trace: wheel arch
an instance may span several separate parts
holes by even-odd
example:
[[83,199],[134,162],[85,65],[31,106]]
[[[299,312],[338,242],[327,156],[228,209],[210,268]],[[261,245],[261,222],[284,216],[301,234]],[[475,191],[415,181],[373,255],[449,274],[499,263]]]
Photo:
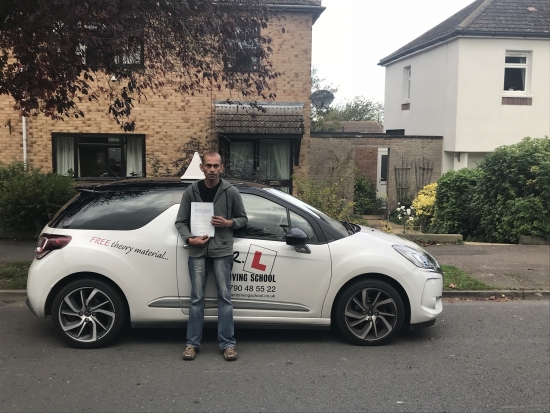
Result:
[[50,291],[46,300],[44,311],[45,316],[51,315],[51,308],[56,297],[60,290],[71,282],[86,278],[89,278],[101,281],[107,284],[119,293],[127,312],[129,322],[130,310],[127,298],[121,288],[111,279],[98,273],[90,272],[78,272],[67,276],[60,280]]
[[331,323],[333,323],[335,319],[334,315],[337,304],[343,292],[349,285],[355,282],[365,280],[373,280],[384,281],[393,287],[399,294],[403,302],[405,312],[403,324],[407,329],[410,324],[411,308],[409,297],[406,292],[399,282],[392,278],[386,275],[378,273],[364,273],[356,276],[347,281],[345,284],[341,286],[332,303],[331,312]]

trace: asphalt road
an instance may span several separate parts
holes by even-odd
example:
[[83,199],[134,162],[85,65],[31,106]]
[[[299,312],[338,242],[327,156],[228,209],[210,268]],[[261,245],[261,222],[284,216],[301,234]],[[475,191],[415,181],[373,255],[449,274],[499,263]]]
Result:
[[521,412],[549,412],[550,364],[550,303],[546,301],[518,301],[502,302],[480,301],[445,301],[443,314],[435,327],[402,334],[393,345],[369,348],[350,345],[329,331],[279,330],[260,331],[236,330],[240,359],[235,362],[225,362],[216,345],[215,331],[207,330],[203,344],[203,351],[194,362],[181,361],[184,330],[131,330],[109,348],[94,350],[77,350],[66,347],[53,333],[50,321],[35,318],[22,302],[0,303],[0,411],[334,411]]

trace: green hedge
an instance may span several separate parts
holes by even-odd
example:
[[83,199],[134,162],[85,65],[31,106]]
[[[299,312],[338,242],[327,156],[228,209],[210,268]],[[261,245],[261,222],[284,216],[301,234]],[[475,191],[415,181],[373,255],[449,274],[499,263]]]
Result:
[[435,203],[435,214],[433,224],[434,231],[438,233],[462,234],[464,239],[473,236],[477,226],[477,221],[478,217],[475,210],[472,205],[476,187],[481,175],[481,169],[468,169],[464,168],[457,171],[447,171],[438,181]]
[[0,163],[0,228],[13,231],[34,231],[37,235],[44,226],[62,206],[76,194],[72,178],[51,173],[43,173],[41,170],[19,162],[14,162],[7,165]]
[[517,144],[499,147],[485,159],[480,166],[482,174],[476,188],[473,206],[480,216],[479,224],[475,236],[488,242],[501,242],[518,243],[520,235],[542,236],[550,239],[550,140],[546,138],[538,139],[526,138]]

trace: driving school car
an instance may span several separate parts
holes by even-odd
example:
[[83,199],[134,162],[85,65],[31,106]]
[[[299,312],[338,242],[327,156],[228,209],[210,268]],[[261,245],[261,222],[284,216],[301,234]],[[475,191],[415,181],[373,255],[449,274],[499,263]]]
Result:
[[[418,245],[398,237],[370,228],[337,221],[294,197],[278,190],[253,183],[232,182],[240,192],[249,219],[246,227],[235,231],[231,292],[236,326],[292,328],[329,328],[333,323],[351,343],[362,345],[381,345],[394,339],[403,326],[415,327],[432,325],[442,310],[443,275],[437,261]],[[191,286],[188,272],[186,247],[174,225],[182,194],[191,182],[174,178],[142,178],[121,181],[84,188],[56,214],[40,234],[35,258],[29,270],[27,289],[27,304],[38,317],[51,316],[55,330],[72,346],[82,348],[101,347],[116,337],[126,322],[133,327],[161,327],[185,325],[188,319]],[[217,296],[214,277],[210,276],[206,288],[205,321],[215,323],[217,319]]]

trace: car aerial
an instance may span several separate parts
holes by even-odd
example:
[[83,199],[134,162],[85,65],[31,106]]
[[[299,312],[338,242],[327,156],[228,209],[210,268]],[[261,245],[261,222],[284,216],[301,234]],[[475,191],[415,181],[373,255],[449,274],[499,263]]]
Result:
[[[287,193],[260,184],[233,181],[242,197],[249,220],[246,227],[235,232],[232,277],[232,295],[235,325],[262,328],[329,328],[334,324],[350,342],[360,345],[381,345],[393,340],[401,329],[433,325],[442,309],[443,274],[436,260],[420,246],[397,236],[374,229],[335,220]],[[155,327],[186,326],[190,301],[190,285],[186,248],[174,225],[183,191],[191,184],[184,178],[134,178],[80,188],[78,194],[62,208],[44,228],[39,238],[35,258],[29,270],[27,286],[27,305],[39,318],[51,315],[54,328],[69,345],[81,348],[101,347],[115,338],[127,322],[133,327]],[[217,295],[213,277],[209,277],[206,288],[205,323],[216,323]]]

